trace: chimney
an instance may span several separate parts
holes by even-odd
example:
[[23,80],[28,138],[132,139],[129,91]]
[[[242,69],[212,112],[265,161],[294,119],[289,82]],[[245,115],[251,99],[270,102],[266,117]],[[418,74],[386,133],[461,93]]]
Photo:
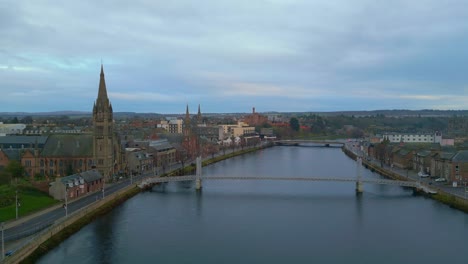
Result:
[[255,107],[253,107],[253,114],[255,114]]

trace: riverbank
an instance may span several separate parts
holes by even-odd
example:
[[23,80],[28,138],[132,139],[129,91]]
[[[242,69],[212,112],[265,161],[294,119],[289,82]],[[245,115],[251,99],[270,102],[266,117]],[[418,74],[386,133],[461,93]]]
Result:
[[[37,235],[25,246],[18,250],[11,256],[5,259],[4,263],[35,263],[38,259],[49,251],[57,246],[63,241],[100,216],[107,213],[124,202],[142,191],[136,184],[127,187],[78,212],[68,216],[68,218],[60,220],[50,228],[41,232]],[[257,151],[266,148],[273,146],[269,144],[256,147],[235,151],[217,156],[213,158],[209,158],[202,162],[204,167],[214,163],[234,157]],[[175,176],[181,169],[176,169],[161,176]],[[188,165],[183,170],[191,170],[195,167],[192,165]]]
[[[451,207],[462,211],[468,214],[468,200],[459,197],[455,195],[441,189],[437,187],[437,194],[429,195],[426,196],[430,198],[438,201]],[[395,180],[401,180],[406,181],[410,179],[406,176],[402,175],[398,173],[376,165],[368,161],[363,159],[362,163],[364,167],[372,171],[374,171],[387,178]],[[356,160],[357,156],[355,153],[345,147],[341,148],[345,154],[352,159]]]

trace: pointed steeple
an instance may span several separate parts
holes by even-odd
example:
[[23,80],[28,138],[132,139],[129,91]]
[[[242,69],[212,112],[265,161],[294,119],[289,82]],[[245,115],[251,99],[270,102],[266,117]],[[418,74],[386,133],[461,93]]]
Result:
[[103,65],[101,64],[100,80],[99,84],[99,88],[97,101],[103,101],[108,102],[107,90],[106,87],[104,73],[103,69]]
[[190,123],[190,117],[188,105],[187,103],[186,110],[185,122]]
[[189,110],[188,105],[187,103],[186,109],[186,113],[184,123],[184,135],[186,136],[190,135],[191,131],[191,126]]
[[201,124],[202,120],[201,110],[200,107],[200,103],[198,106],[197,121],[198,124]]

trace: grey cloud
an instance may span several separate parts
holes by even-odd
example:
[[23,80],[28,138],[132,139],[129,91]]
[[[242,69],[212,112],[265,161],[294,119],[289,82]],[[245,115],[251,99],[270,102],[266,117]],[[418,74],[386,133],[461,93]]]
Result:
[[[366,1],[131,1],[78,1],[58,3],[54,1],[27,2],[6,0],[0,7],[0,33],[6,37],[0,39],[0,73],[2,90],[8,91],[34,89],[47,91],[66,86],[73,95],[86,93],[95,96],[100,60],[104,60],[107,81],[110,92],[116,95],[114,105],[123,107],[122,111],[136,109],[127,99],[151,94],[148,104],[138,109],[150,109],[157,101],[159,108],[154,108],[154,112],[167,112],[170,106],[164,101],[176,95],[183,101],[197,100],[211,108],[224,98],[214,96],[217,92],[247,84],[251,97],[232,91],[232,108],[255,104],[286,111],[290,108],[308,110],[371,108],[395,105],[411,107],[418,106],[426,108],[441,106],[432,102],[410,101],[420,95],[441,94],[443,87],[450,87],[454,93],[460,92],[467,80],[461,69],[468,56],[464,52],[467,42],[462,36],[468,35],[468,5],[457,1]],[[280,105],[270,95],[260,96],[266,87],[294,87],[295,91],[324,90],[335,96],[318,95],[309,99],[292,98]],[[369,89],[390,95],[396,92],[409,96],[405,99],[389,97],[378,104],[364,95]],[[6,70],[7,65],[38,70],[13,73]],[[57,110],[73,106],[73,101],[66,101],[63,105],[57,104]],[[72,108],[78,110],[88,110],[82,104]],[[345,99],[352,92],[354,101]]]

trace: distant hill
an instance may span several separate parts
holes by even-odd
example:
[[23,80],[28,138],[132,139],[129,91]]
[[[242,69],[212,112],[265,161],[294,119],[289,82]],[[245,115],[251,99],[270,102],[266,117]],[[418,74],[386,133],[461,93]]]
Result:
[[[415,110],[396,109],[392,110],[382,110],[360,111],[346,111],[324,112],[277,112],[273,111],[267,112],[258,112],[261,114],[277,114],[288,115],[311,114],[315,114],[323,116],[336,116],[340,115],[360,117],[369,116],[383,115],[387,117],[439,117],[462,116],[468,116],[468,110],[429,110],[431,109]],[[0,117],[9,117],[40,116],[91,116],[92,112],[78,111],[55,111],[51,112],[0,112]],[[178,116],[182,115],[181,113],[175,114],[145,113],[129,112],[114,112],[114,116],[117,118],[136,117],[134,116],[149,118],[171,116]],[[202,113],[204,116],[243,115],[250,113]]]
[[62,116],[67,115],[65,116],[85,115],[90,115],[91,113],[92,112],[76,111],[55,111],[51,112],[0,112],[0,116],[7,116],[5,117],[14,116],[18,117],[31,116]]

